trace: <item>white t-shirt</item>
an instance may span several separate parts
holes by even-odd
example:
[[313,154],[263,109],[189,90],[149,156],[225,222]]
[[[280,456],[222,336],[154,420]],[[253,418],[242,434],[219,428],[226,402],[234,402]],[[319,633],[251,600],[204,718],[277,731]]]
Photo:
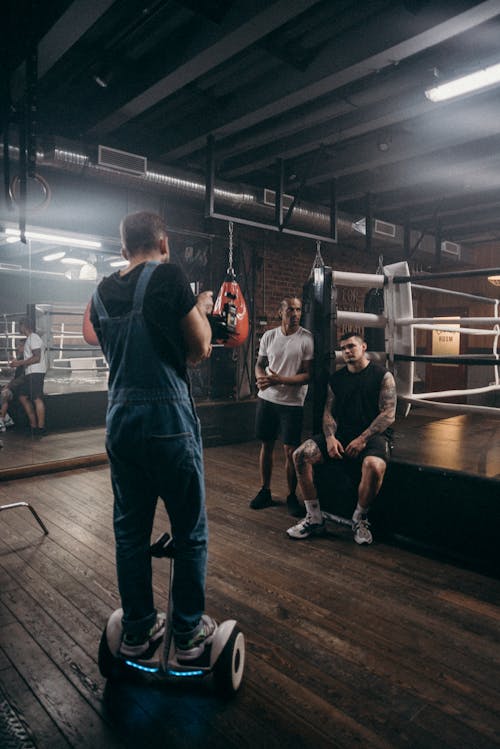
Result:
[[25,368],[25,374],[46,373],[45,348],[43,341],[38,334],[32,332],[26,339],[24,345],[24,360],[31,358],[34,350],[40,349],[40,362],[30,365]]
[[[267,357],[269,364],[269,368],[278,374],[285,376],[292,376],[299,373],[302,362],[312,360],[314,353],[314,345],[312,333],[299,326],[296,332],[287,336],[283,334],[281,327],[276,328],[266,331],[262,337],[259,349],[259,357]],[[303,406],[308,389],[308,385],[298,385],[280,384],[271,386],[263,390],[259,390],[258,397],[277,404]]]

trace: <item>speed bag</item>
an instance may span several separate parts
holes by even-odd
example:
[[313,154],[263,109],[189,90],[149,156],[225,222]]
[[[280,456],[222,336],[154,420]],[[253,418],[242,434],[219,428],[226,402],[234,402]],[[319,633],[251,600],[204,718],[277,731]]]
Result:
[[225,347],[232,348],[242,345],[246,340],[249,334],[249,316],[245,300],[239,285],[235,279],[227,278],[222,284],[215,302],[213,310],[213,314],[222,317],[226,322],[229,333],[226,339],[222,342]]
[[83,320],[82,331],[85,342],[90,345],[97,346],[99,345],[99,342],[90,318],[91,301],[89,301],[84,314]]

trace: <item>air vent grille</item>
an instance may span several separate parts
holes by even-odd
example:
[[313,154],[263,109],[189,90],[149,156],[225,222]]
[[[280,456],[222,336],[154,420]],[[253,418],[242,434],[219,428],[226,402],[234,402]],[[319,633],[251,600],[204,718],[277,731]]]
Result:
[[396,227],[394,224],[379,220],[380,219],[375,219],[374,230],[377,234],[392,238],[395,238],[396,234]]
[[441,251],[446,254],[451,255],[458,258],[460,257],[460,252],[461,248],[459,244],[453,242],[447,241],[443,241],[441,244]]
[[99,146],[98,151],[98,164],[110,168],[138,175],[145,176],[147,172],[147,158],[142,156],[119,150],[103,146]]

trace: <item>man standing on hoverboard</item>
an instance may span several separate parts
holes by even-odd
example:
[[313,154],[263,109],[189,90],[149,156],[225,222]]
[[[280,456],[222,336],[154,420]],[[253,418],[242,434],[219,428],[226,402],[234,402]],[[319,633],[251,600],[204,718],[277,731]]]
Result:
[[174,637],[178,662],[193,663],[212,639],[217,626],[215,621],[204,613],[208,534],[205,505],[204,475],[200,425],[191,396],[186,363],[197,363],[211,353],[211,329],[207,316],[213,308],[212,292],[204,292],[195,299],[187,279],[179,267],[170,264],[167,228],[161,217],[153,213],[140,212],[127,215],[121,222],[122,255],[130,263],[126,268],[102,280],[92,299],[91,320],[109,365],[109,391],[106,424],[106,448],[109,457],[114,498],[114,523],[118,582],[123,611],[123,638],[119,653],[126,658],[151,658],[165,631],[165,616],[156,612],[153,599],[150,540],[158,496],[163,499],[169,515],[176,556],[172,593]]

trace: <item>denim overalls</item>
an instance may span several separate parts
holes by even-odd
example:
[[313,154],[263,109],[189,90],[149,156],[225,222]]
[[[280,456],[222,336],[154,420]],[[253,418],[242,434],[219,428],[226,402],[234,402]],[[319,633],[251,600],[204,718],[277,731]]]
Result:
[[106,423],[106,447],[110,463],[114,500],[114,521],[118,582],[122,604],[124,630],[131,635],[141,633],[155,624],[156,614],[153,600],[150,546],[153,521],[158,497],[164,500],[170,520],[176,551],[172,594],[174,631],[190,631],[195,629],[204,610],[205,581],[207,557],[207,530],[202,448],[199,422],[187,382],[156,353],[143,313],[143,301],[147,285],[158,263],[147,262],[138,280],[131,312],[123,317],[109,317],[97,291],[93,294],[93,304],[99,318],[103,351],[110,368],[108,404]]

